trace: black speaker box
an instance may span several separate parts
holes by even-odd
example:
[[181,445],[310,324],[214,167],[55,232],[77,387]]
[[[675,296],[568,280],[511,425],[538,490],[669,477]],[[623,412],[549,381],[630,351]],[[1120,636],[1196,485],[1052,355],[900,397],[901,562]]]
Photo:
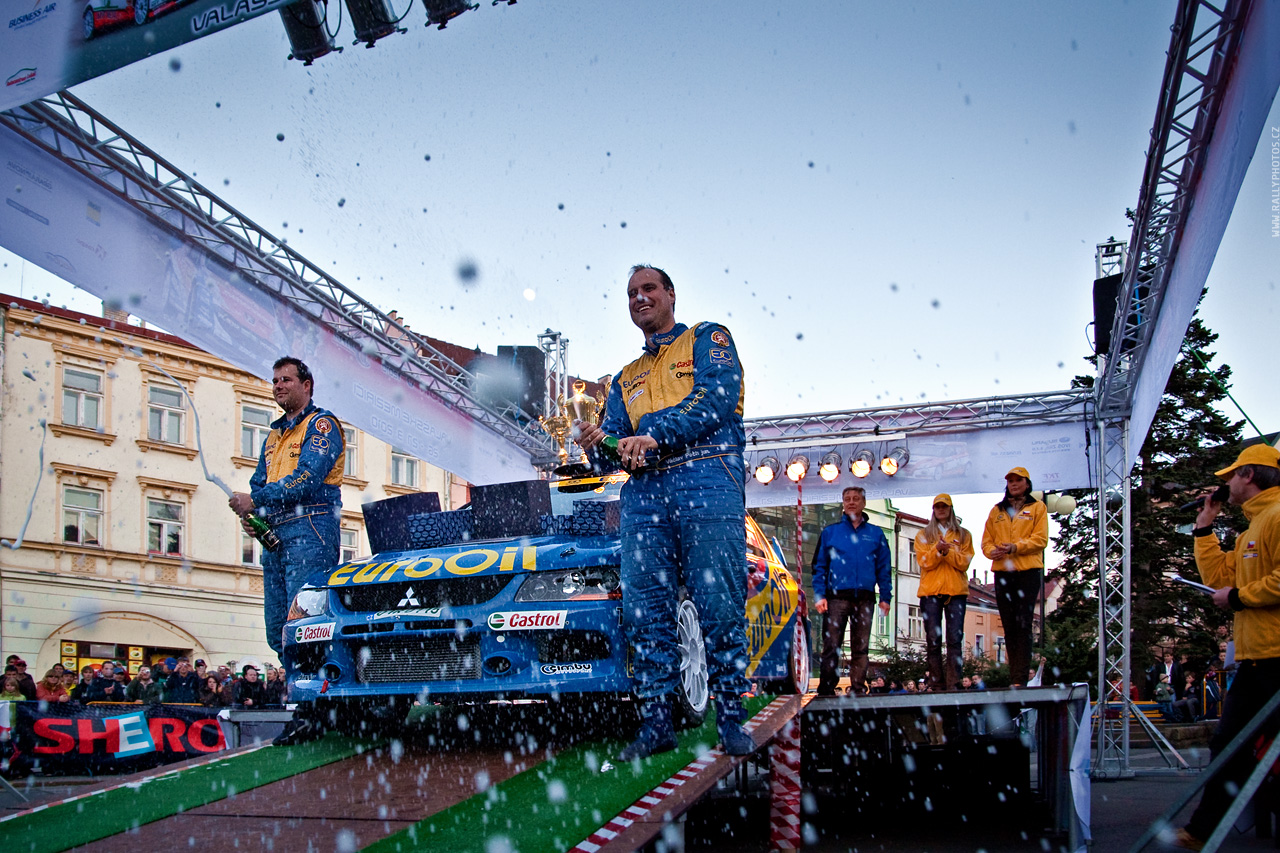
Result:
[[511,483],[494,484],[485,486],[473,486],[471,490],[471,506],[474,516],[474,527],[477,538],[486,539],[541,535],[540,517],[552,514],[549,481],[531,480]]

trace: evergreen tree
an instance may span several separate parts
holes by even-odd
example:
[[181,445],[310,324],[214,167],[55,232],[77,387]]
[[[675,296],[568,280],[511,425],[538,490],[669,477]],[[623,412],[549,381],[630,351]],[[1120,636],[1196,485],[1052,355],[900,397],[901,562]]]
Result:
[[[1201,672],[1205,661],[1217,652],[1218,630],[1229,623],[1229,614],[1214,607],[1206,596],[1168,579],[1176,573],[1197,580],[1191,536],[1185,531],[1196,513],[1178,509],[1217,482],[1213,472],[1229,465],[1238,451],[1242,421],[1231,421],[1216,408],[1226,397],[1231,371],[1227,365],[1206,369],[1217,355],[1210,349],[1218,337],[1196,317],[1191,322],[1152,423],[1131,473],[1131,678],[1141,686],[1144,672],[1162,650],[1189,654],[1189,668]],[[1064,560],[1053,574],[1067,581],[1058,609],[1048,616],[1046,653],[1059,681],[1083,680],[1096,685],[1098,603],[1097,516],[1095,490],[1072,490],[1080,505],[1074,513],[1060,520],[1060,532],[1054,541]],[[1093,377],[1083,376],[1073,379],[1073,387],[1093,387]],[[1243,520],[1235,509],[1236,522]]]

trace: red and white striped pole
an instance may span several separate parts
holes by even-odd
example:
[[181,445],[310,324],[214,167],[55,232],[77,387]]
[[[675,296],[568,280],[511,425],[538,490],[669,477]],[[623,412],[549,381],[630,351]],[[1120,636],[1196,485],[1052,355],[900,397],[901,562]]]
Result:
[[784,725],[769,745],[771,810],[770,816],[771,830],[771,849],[775,851],[797,851],[801,849],[800,817],[801,803],[800,764],[800,734],[801,730],[800,715],[798,714]]

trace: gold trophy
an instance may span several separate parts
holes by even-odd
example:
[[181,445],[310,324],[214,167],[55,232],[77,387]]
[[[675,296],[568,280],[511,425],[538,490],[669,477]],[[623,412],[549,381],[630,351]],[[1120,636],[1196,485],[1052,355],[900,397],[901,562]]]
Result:
[[586,453],[580,450],[578,460],[572,463],[568,462],[568,453],[565,447],[564,436],[570,433],[575,420],[595,425],[604,411],[608,384],[605,385],[605,392],[591,398],[586,392],[586,382],[576,379],[573,384],[573,394],[567,401],[562,394],[557,401],[559,412],[555,417],[541,420],[543,428],[556,438],[560,446],[560,457],[562,464],[554,470],[556,474],[565,478],[577,478],[585,476],[592,470]]
[[558,447],[558,457],[563,468],[568,461],[569,455],[564,441],[568,435],[572,425],[572,419],[567,411],[566,400],[563,395],[559,395],[557,402],[557,408],[559,413],[551,417],[539,417],[539,424],[555,441]]

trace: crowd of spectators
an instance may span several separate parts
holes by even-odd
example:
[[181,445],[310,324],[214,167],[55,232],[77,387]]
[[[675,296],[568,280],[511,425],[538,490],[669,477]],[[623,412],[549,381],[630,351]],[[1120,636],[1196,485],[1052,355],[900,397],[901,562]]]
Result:
[[198,704],[207,707],[263,708],[282,707],[286,701],[287,687],[282,669],[268,665],[262,675],[254,664],[245,664],[236,675],[229,664],[210,670],[200,658],[192,664],[186,657],[170,657],[139,667],[136,675],[130,676],[127,665],[114,661],[104,661],[96,668],[90,665],[83,666],[78,676],[59,663],[47,670],[38,683],[26,672],[28,664],[17,655],[7,657],[0,693],[0,701],[38,701],[51,704],[104,702],[142,704]]
[[1164,719],[1169,722],[1188,723],[1219,718],[1222,698],[1230,684],[1236,669],[1231,641],[1223,640],[1219,645],[1219,653],[1207,660],[1193,660],[1186,654],[1175,656],[1168,652],[1157,658],[1146,671],[1141,691],[1134,684],[1135,697],[1156,703]]

